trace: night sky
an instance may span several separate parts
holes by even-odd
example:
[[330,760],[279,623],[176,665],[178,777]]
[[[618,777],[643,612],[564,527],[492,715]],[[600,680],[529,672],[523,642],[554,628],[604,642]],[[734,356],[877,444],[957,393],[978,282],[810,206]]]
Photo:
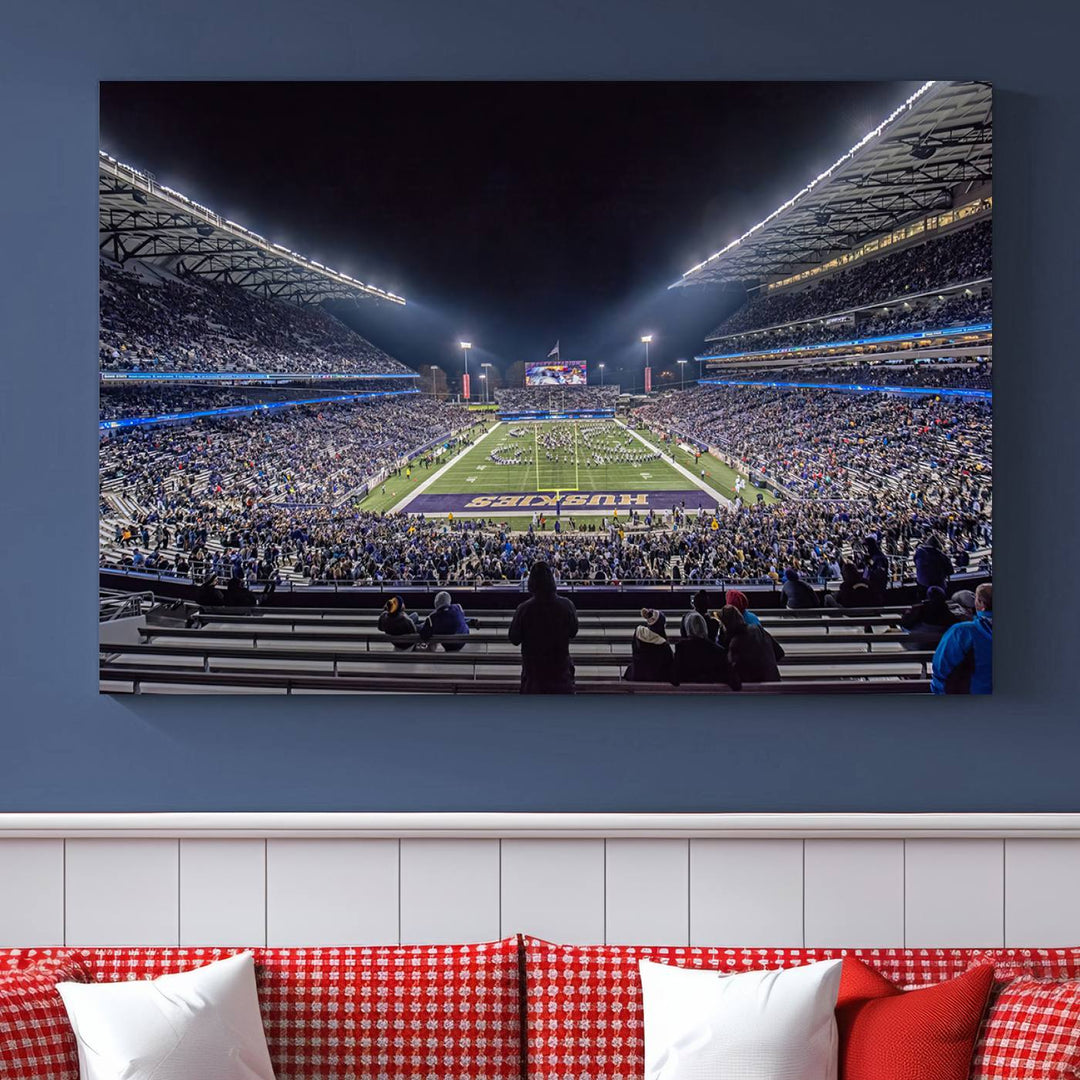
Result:
[[173,83],[102,83],[101,148],[273,241],[407,298],[409,305],[344,304],[333,309],[367,337],[411,366],[433,363],[459,371],[461,337],[476,344],[470,361],[490,361],[504,369],[515,361],[542,360],[558,337],[564,358],[589,360],[591,381],[601,360],[608,380],[641,385],[642,333],[654,332],[653,370],[701,350],[704,334],[742,299],[718,287],[666,290],[683,271],[745,231],[835,160],[906,97],[916,83]]

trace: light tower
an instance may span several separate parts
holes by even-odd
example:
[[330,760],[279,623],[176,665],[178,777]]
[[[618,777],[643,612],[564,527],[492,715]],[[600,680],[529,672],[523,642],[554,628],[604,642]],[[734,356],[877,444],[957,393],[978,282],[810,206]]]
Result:
[[464,357],[463,392],[463,396],[466,401],[470,399],[470,388],[468,370],[468,352],[472,347],[472,342],[468,341],[460,341],[459,344],[463,351]]
[[680,359],[676,362],[680,365],[680,374],[681,390],[685,390],[685,365],[689,362],[685,359]]
[[604,373],[605,365],[602,361],[599,365],[600,374],[601,382],[601,387],[605,386],[604,385]]
[[641,341],[645,347],[644,389],[646,394],[651,391],[651,369],[649,365],[649,345],[653,339],[652,333],[641,336]]
[[481,364],[482,370],[481,379],[483,380],[484,386],[484,402],[486,405],[489,401],[488,376],[487,370],[493,365],[489,362],[484,362]]

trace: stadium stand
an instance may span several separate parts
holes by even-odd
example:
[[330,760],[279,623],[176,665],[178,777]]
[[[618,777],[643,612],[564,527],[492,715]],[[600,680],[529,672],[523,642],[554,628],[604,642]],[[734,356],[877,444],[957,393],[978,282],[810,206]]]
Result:
[[496,407],[500,415],[515,416],[563,414],[570,413],[611,414],[615,410],[620,392],[619,385],[600,387],[525,387],[496,389],[495,394]]
[[263,299],[230,283],[206,280],[193,275],[180,278],[158,266],[134,261],[122,268],[104,258],[100,258],[100,320],[99,365],[102,371],[142,371],[204,373],[261,372],[416,375],[319,307],[289,304]]
[[903,388],[950,389],[974,389],[990,391],[992,387],[992,361],[984,357],[960,356],[956,357],[912,361],[896,360],[876,362],[850,361],[805,362],[795,366],[777,366],[775,362],[757,366],[727,366],[718,378],[726,382],[755,381],[812,383],[835,386],[863,385]]
[[[167,692],[181,688],[211,692],[322,692],[517,693],[521,655],[507,639],[511,613],[504,610],[471,611],[481,626],[466,637],[430,638],[428,651],[402,651],[401,644],[420,646],[420,637],[390,639],[376,629],[377,613],[313,608],[227,610],[191,607],[170,626],[144,621],[100,645],[102,689],[123,692]],[[835,609],[761,612],[762,624],[784,649],[779,682],[744,684],[743,692],[825,693],[864,692],[926,692],[931,651],[905,649],[899,608],[879,607],[839,613]],[[578,693],[729,693],[726,685],[627,682],[623,678],[630,659],[631,636],[640,616],[624,610],[579,611],[580,630],[571,645]],[[464,646],[460,651],[446,652],[436,648],[441,643]],[[669,624],[676,624],[683,612],[669,611]]]

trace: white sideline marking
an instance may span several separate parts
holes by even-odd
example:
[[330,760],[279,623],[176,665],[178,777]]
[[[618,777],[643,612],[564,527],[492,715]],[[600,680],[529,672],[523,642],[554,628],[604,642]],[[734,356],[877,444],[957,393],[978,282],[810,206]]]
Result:
[[389,513],[398,513],[403,511],[416,497],[424,492],[429,486],[449,469],[486,439],[501,425],[502,421],[497,421],[493,427],[472,444],[466,447],[457,455],[424,481],[412,492],[390,509]]
[[669,459],[665,458],[663,450],[651,444],[636,432],[628,428],[622,421],[615,419],[615,423],[626,430],[635,438],[652,451],[659,451],[663,460],[692,482],[694,486],[705,492],[717,500],[717,505],[731,509],[736,506],[732,501],[723,496],[675,460],[673,456]]

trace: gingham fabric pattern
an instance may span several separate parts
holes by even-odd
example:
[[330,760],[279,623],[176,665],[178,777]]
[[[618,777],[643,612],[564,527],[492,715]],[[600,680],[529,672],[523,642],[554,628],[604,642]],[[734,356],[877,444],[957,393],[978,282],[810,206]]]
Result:
[[525,937],[525,987],[527,1007],[528,1074],[531,1080],[633,1080],[644,1074],[643,1014],[637,961],[647,959],[676,966],[706,968],[729,973],[766,968],[785,968],[846,955],[857,956],[897,985],[908,987],[940,982],[963,973],[970,964],[972,950],[828,949],[775,949],[620,946],[566,946]]
[[976,1047],[970,1080],[1074,1080],[1080,1076],[1080,981],[1055,981],[1019,977],[1000,988],[993,998]]
[[62,954],[15,969],[0,970],[0,1077],[7,1080],[79,1080],[78,1052],[75,1037],[62,1000],[55,988],[57,981],[89,981],[89,976],[80,959]]
[[[521,1046],[519,976],[517,939],[472,945],[254,949],[261,1014],[277,1080],[521,1080]],[[188,970],[243,951],[239,949],[122,948],[81,950],[88,967],[98,981],[151,978],[165,973]],[[52,950],[11,950],[0,962],[25,963]]]
[[972,965],[989,963],[994,965],[996,979],[1003,981],[1024,976],[1039,979],[1080,979],[1080,948],[1007,948],[974,951]]

